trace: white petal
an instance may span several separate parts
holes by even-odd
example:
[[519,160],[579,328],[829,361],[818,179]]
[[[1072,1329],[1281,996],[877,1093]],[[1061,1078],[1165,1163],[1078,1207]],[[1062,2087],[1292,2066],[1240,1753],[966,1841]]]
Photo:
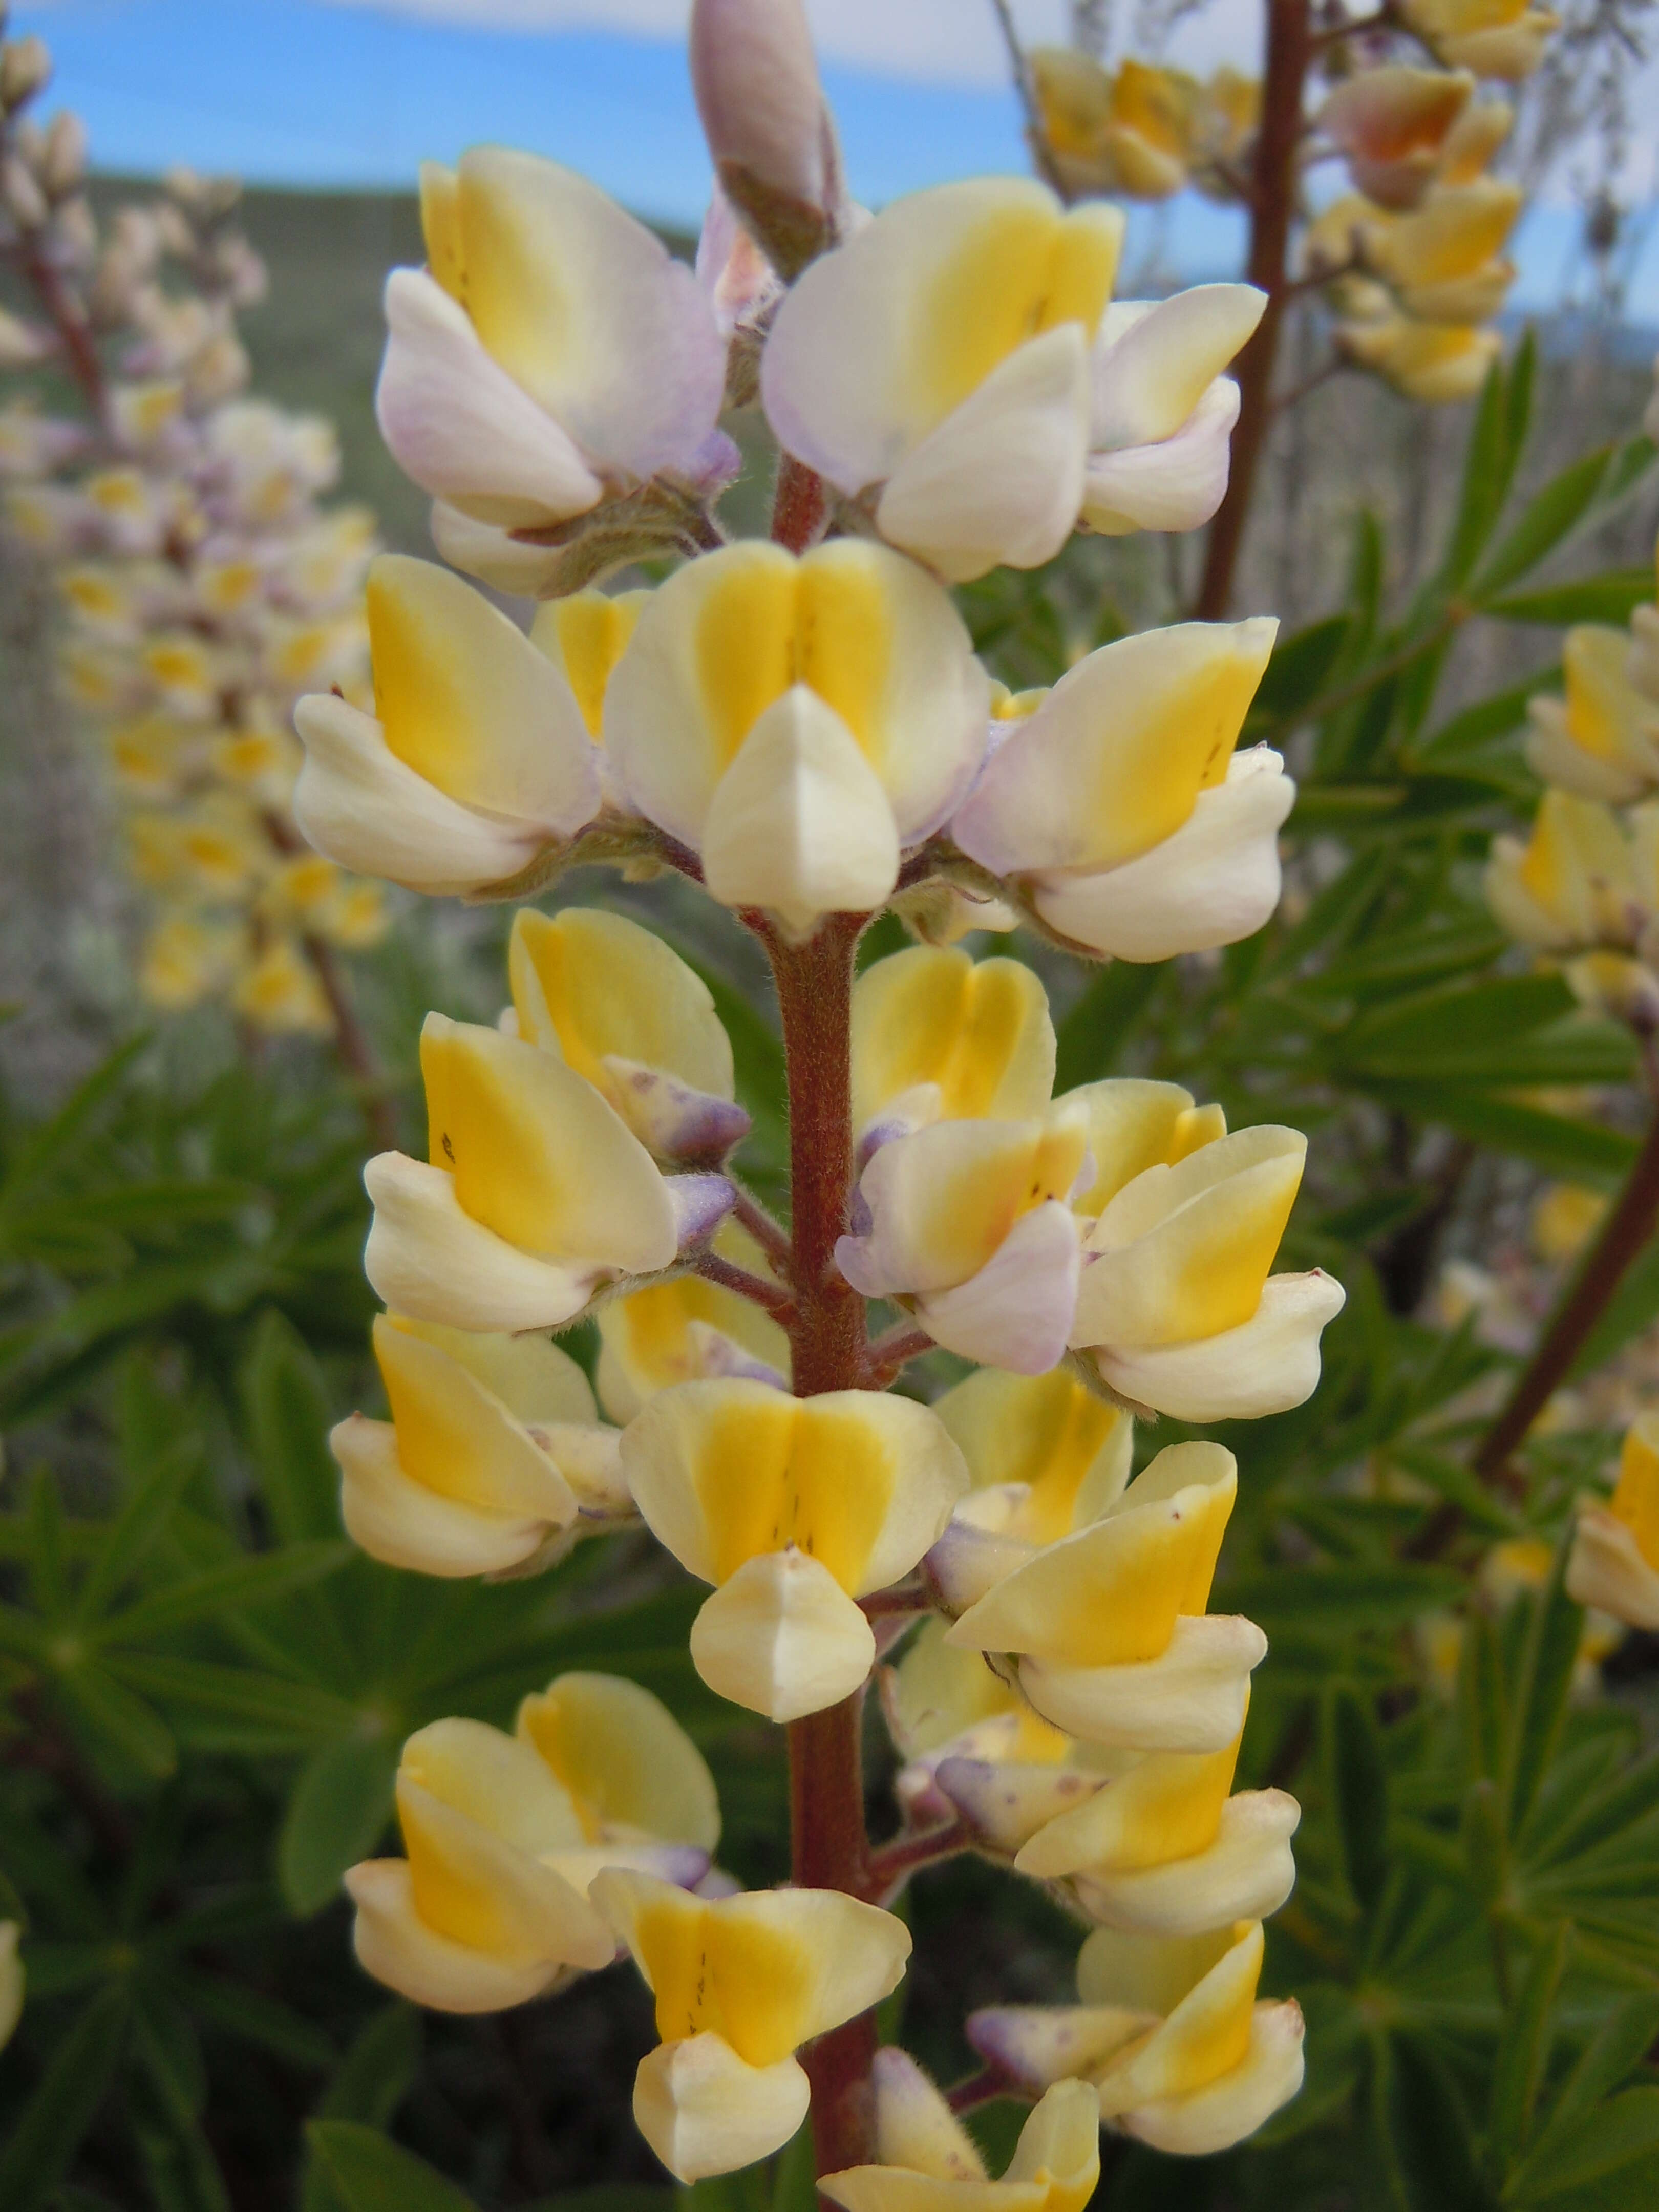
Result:
[[1120,867],[1099,874],[1041,879],[1034,895],[1037,911],[1059,933],[1094,949],[1132,962],[1152,962],[1234,943],[1261,928],[1278,904],[1281,879],[1276,834],[1294,804],[1295,790],[1279,755],[1265,746],[1233,757],[1226,782],[1201,793],[1188,822],[1162,844]]
[[1597,1504],[1580,1507],[1566,1577],[1567,1593],[1577,1602],[1606,1612],[1627,1626],[1649,1632],[1659,1631],[1659,1573],[1643,1555],[1628,1525]]
[[762,2069],[750,2066],[720,2036],[707,2033],[660,2045],[641,2063],[636,2077],[632,2111],[641,2133],[665,2166],[684,2185],[734,2171],[778,2150],[793,2137],[806,2116],[811,2094],[806,2074],[793,2057]]
[[1528,764],[1540,780],[1585,798],[1620,805],[1640,798],[1650,787],[1640,769],[1628,763],[1589,751],[1570,736],[1566,708],[1560,699],[1547,696],[1532,698],[1527,708],[1530,725],[1524,748]]
[[400,1858],[364,1862],[348,1870],[343,1881],[356,1909],[353,1944],[360,1964],[374,1978],[422,2007],[453,2013],[490,2013],[523,2003],[544,1994],[568,1976],[569,1969],[556,1960],[510,1963],[442,1936],[422,1920],[415,1906],[409,1863]]
[[1222,1809],[1220,1833],[1208,1850],[1159,1865],[1109,1874],[1083,1870],[1074,1878],[1079,1901],[1094,1921],[1121,1929],[1169,1936],[1196,1934],[1234,1921],[1260,1919],[1279,1911],[1294,1887],[1295,1867],[1290,1840],[1299,1822],[1300,1808],[1294,1798],[1277,1790],[1240,1793],[1229,1799]]
[[689,471],[717,423],[724,391],[726,350],[708,303],[690,268],[672,258],[656,235],[578,173],[534,155],[485,146],[464,155],[459,170],[464,227],[469,203],[487,214],[488,249],[476,267],[469,238],[468,304],[483,343],[567,432],[598,471],[641,481],[662,470]]
[[434,1492],[405,1474],[398,1459],[396,1433],[392,1425],[354,1414],[331,1431],[330,1445],[342,1469],[342,1516],[348,1534],[371,1558],[412,1571],[453,1578],[501,1571],[524,1562],[540,1549],[552,1528],[567,1526],[575,1516],[575,1500],[566,1515],[541,1516],[483,1510]]
[[1091,529],[1103,534],[1123,534],[1132,530],[1188,531],[1212,518],[1225,493],[1230,471],[1230,440],[1241,405],[1239,387],[1231,378],[1218,378],[1207,389],[1184,424],[1163,441],[1090,453],[1082,500],[1083,520]]
[[1229,776],[1243,774],[1232,747],[1271,652],[1279,625],[1268,617],[1237,623],[1179,623],[1122,638],[1088,655],[1064,676],[1024,722],[1015,725],[987,763],[972,795],[953,818],[952,833],[964,851],[996,875],[1039,874],[1041,886],[1095,885],[1103,872],[1162,850],[1216,791],[1203,785],[1224,757]]
[[378,1296],[393,1311],[464,1329],[507,1333],[562,1326],[580,1312],[608,1272],[601,1264],[544,1261],[521,1251],[466,1215],[455,1199],[453,1178],[447,1172],[398,1153],[383,1153],[368,1161],[363,1176],[375,1211],[364,1255],[365,1271]]
[[1210,283],[1189,288],[1135,313],[1140,303],[1120,303],[1109,309],[1097,343],[1089,443],[1093,449],[1108,451],[1168,440],[1187,422],[1214,380],[1254,332],[1267,304],[1265,294],[1252,285]]
[[1259,1418],[1305,1403],[1320,1381],[1320,1333],[1341,1309],[1346,1297],[1341,1285],[1322,1271],[1269,1276],[1256,1315],[1240,1327],[1193,1342],[1135,1347],[1097,1346],[1094,1354],[1103,1380],[1126,1398],[1188,1422]]
[[967,581],[998,565],[1035,568],[1057,554],[1074,529],[1083,495],[1088,407],[1088,353],[1080,325],[1067,323],[1024,344],[1005,360],[963,404],[897,464],[876,507],[876,524],[888,541],[920,559],[950,582]]
[[935,1784],[980,1838],[1001,1852],[1014,1853],[1042,1827],[1095,1796],[1106,1784],[1105,1777],[1072,1766],[1046,1766],[952,1756],[939,1760],[933,1770]]
[[1063,1357],[1075,1311],[1081,1256],[1078,1221],[1067,1206],[1053,1200],[1021,1217],[991,1260],[963,1284],[918,1299],[917,1316],[936,1342],[966,1358],[1028,1376],[1048,1372]]
[[452,566],[509,596],[538,599],[566,557],[566,548],[521,544],[505,529],[477,520],[442,500],[434,501],[428,523],[436,550]]
[[483,521],[509,528],[580,515],[598,503],[605,488],[570,437],[484,350],[465,313],[425,273],[394,269],[385,291],[389,340],[375,398],[380,430],[399,465],[422,489]]
[[494,817],[452,799],[389,751],[380,723],[344,700],[327,694],[303,697],[295,707],[295,723],[307,751],[293,797],[294,814],[307,839],[319,851],[347,868],[431,895],[462,894],[515,875],[549,842],[549,833],[538,824]]
[[1266,1655],[1267,1640],[1257,1626],[1240,1616],[1180,1616],[1167,1650],[1154,1661],[1085,1669],[1053,1669],[1028,1656],[1020,1662],[1020,1686],[1033,1707],[1053,1724],[1088,1741],[1121,1749],[1215,1752],[1235,1740],[1243,1724],[1250,1673]]
[[1253,2009],[1249,2050],[1243,2062],[1200,2089],[1156,2100],[1115,2118],[1112,2124],[1158,2150],[1182,2156],[1205,2156],[1241,2142],[1299,2092],[1304,2076],[1304,2017],[1294,2000],[1257,2003]]
[[890,476],[905,452],[933,426],[924,394],[911,394],[905,370],[916,340],[919,303],[924,314],[928,279],[983,225],[1007,209],[1046,216],[1055,203],[1044,187],[1027,179],[984,178],[902,198],[842,246],[811,264],[786,296],[773,323],[762,365],[762,397],[767,417],[783,447],[851,496]]
[[796,684],[759,717],[711,798],[702,835],[705,878],[710,895],[730,907],[758,907],[778,915],[791,932],[804,936],[829,911],[865,912],[881,904],[895,887],[899,865],[898,832],[884,786],[839,715],[806,686]]
[[690,1631],[690,1656],[702,1679],[719,1695],[781,1724],[840,1702],[863,1685],[875,1661],[874,1636],[866,1615],[817,1559],[793,1548],[751,1557],[705,1602]]

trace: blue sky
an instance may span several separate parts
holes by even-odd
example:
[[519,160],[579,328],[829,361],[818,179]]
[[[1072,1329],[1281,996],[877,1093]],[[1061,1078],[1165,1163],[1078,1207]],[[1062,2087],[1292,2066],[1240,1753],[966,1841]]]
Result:
[[[489,138],[544,150],[582,169],[639,211],[689,227],[698,219],[708,179],[678,36],[687,0],[43,0],[15,7],[15,28],[40,30],[57,56],[57,95],[84,114],[99,167],[144,173],[179,161],[264,183],[408,186],[422,156],[453,158],[465,144]],[[1018,109],[1006,86],[988,0],[809,0],[825,51],[824,71],[855,191],[871,204],[957,174],[1023,167]],[[1131,263],[1152,253],[1184,278],[1237,272],[1240,219],[1188,196],[1165,210],[1138,212]],[[1554,304],[1576,262],[1577,216],[1567,206],[1534,208],[1519,242],[1516,307],[1529,312]],[[1258,33],[1258,0],[1216,0],[1185,59],[1249,61]],[[1650,225],[1632,305],[1639,319],[1659,322],[1659,222]],[[1063,13],[1060,0],[1021,0],[1021,21],[1034,36],[1054,35]]]

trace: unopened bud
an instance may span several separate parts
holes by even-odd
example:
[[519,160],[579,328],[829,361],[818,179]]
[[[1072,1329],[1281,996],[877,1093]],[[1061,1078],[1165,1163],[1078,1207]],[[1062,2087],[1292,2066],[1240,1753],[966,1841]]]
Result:
[[0,202],[23,230],[34,230],[45,224],[49,216],[48,205],[41,189],[29,168],[15,156],[7,159],[0,168]]
[[690,29],[690,66],[699,110],[720,185],[747,228],[785,278],[791,278],[834,238],[839,189],[836,149],[801,0],[694,0]]
[[40,168],[40,179],[49,197],[59,200],[76,190],[83,180],[86,168],[87,133],[80,117],[65,109],[55,115],[46,132]]
[[25,105],[46,82],[52,70],[50,52],[43,40],[33,34],[0,46],[0,108],[9,114]]

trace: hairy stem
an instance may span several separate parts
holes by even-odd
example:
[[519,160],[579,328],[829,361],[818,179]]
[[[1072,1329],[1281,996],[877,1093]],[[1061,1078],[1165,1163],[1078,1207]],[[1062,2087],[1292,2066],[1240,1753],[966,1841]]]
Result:
[[790,1235],[754,1194],[727,1172],[737,1194],[732,1216],[756,1242],[770,1261],[787,1269],[793,1263]]
[[378,1151],[397,1150],[398,1135],[395,1104],[331,945],[309,933],[301,939],[304,952],[328,1004],[333,1024],[333,1039],[337,1057],[356,1091],[368,1135]]
[[1272,386],[1284,312],[1290,295],[1287,252],[1295,206],[1304,83],[1310,58],[1310,0],[1269,0],[1261,122],[1255,150],[1250,200],[1251,233],[1247,277],[1267,295],[1261,322],[1234,367],[1242,397],[1239,418],[1231,440],[1230,484],[1211,526],[1203,580],[1194,611],[1200,619],[1219,620],[1225,617],[1260,459],[1273,412]]
[[694,1272],[703,1279],[731,1291],[786,1322],[793,1310],[793,1302],[787,1289],[707,1249],[698,1254],[692,1264]]
[[870,1853],[866,1863],[866,1893],[871,1901],[883,1905],[911,1874],[963,1852],[971,1846],[974,1836],[967,1823],[958,1818],[919,1832],[905,1832]]
[[[805,945],[790,945],[767,932],[785,1042],[790,1120],[793,1277],[798,1287],[789,1323],[795,1393],[801,1397],[860,1386],[865,1331],[863,1303],[834,1269],[834,1244],[847,1225],[853,1163],[850,1080],[850,1019],[854,958],[861,917],[832,915]],[[866,1894],[868,1856],[861,1771],[862,1693],[789,1725],[793,1875],[797,1885]],[[801,2054],[811,2084],[817,2172],[822,2173],[869,2161],[872,2155],[870,2075],[876,2045],[874,2014],[867,2013],[818,2039]]]

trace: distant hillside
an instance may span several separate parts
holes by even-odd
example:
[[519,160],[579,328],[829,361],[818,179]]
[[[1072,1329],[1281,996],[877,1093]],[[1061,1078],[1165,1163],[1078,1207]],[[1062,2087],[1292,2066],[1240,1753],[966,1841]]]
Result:
[[380,442],[373,416],[373,393],[385,337],[380,297],[387,269],[424,258],[415,195],[361,192],[319,193],[251,188],[244,200],[246,229],[270,270],[267,300],[246,313],[240,325],[253,362],[253,390],[286,405],[326,413],[338,426],[343,457],[343,491],[374,507],[388,542],[413,551],[430,552],[426,527],[427,500],[404,478]]

